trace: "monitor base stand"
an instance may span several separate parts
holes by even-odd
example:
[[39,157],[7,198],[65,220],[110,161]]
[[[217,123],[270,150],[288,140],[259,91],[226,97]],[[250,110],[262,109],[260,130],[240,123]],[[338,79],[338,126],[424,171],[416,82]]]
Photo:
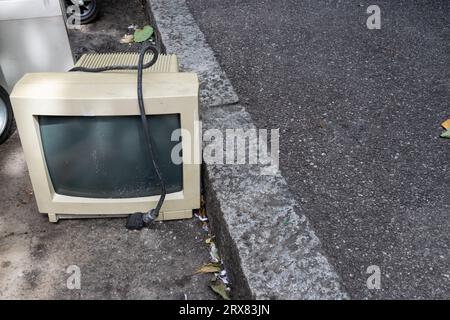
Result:
[[57,214],[53,213],[48,213],[49,222],[55,223],[58,222],[59,218]]
[[[128,217],[129,214],[73,214],[65,214],[47,213],[50,222],[55,223],[62,219],[71,219],[92,218],[119,218]],[[155,221],[175,220],[184,219],[188,219],[192,218],[193,214],[192,213],[192,208],[187,210],[169,211],[164,211],[160,212],[158,217]]]

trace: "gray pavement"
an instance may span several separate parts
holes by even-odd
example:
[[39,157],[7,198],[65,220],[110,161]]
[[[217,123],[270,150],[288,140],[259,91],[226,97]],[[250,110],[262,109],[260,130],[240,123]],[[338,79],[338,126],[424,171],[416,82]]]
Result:
[[[38,212],[34,198],[18,134],[16,132],[6,143],[0,146],[0,299],[198,299],[216,299],[215,295],[208,287],[211,275],[200,274],[195,276],[194,271],[209,260],[209,250],[205,242],[207,235],[201,228],[200,223],[194,220],[169,221],[156,223],[152,228],[139,231],[129,231],[125,229],[126,218],[102,219],[61,220],[56,224],[50,223],[47,217]],[[70,274],[66,272],[70,265],[79,266],[81,274],[81,289],[69,290],[66,284]]]
[[[202,230],[200,222],[193,219],[156,223],[152,228],[139,231],[126,231],[124,218],[101,219],[62,220],[56,224],[49,223],[48,218],[38,213],[19,137],[16,132],[6,143],[0,146],[0,299],[203,299],[216,299],[217,297],[208,287],[212,275],[206,274],[193,275],[199,267],[210,260],[209,248],[204,241],[209,235]],[[71,31],[71,44],[75,53],[82,53],[87,51],[138,50],[118,42],[130,23],[147,23],[140,0],[125,2],[102,1],[103,14],[97,22],[78,31]],[[81,290],[68,290],[66,283],[70,275],[66,271],[70,265],[79,266],[81,273]],[[132,9],[124,11],[128,4]]]
[[[261,128],[280,128],[280,168],[303,212],[309,218],[325,252],[341,277],[345,288],[352,298],[450,298],[450,247],[449,141],[439,138],[441,122],[449,117],[450,77],[449,55],[450,51],[450,3],[442,1],[378,1],[382,16],[382,30],[367,30],[365,22],[367,18],[366,9],[373,2],[361,1],[293,1],[188,0],[189,6],[228,77],[256,125]],[[366,286],[366,268],[377,264],[381,269],[381,290],[368,290]]]

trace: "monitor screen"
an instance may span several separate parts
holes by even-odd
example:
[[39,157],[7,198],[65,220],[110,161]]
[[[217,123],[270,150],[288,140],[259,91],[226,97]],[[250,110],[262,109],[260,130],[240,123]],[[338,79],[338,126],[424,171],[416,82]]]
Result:
[[[46,164],[55,192],[61,195],[92,198],[130,198],[160,195],[160,184],[152,164],[149,152],[144,137],[140,116],[38,116],[41,138]],[[156,159],[165,182],[167,193],[171,193],[181,191],[183,187],[183,169],[182,164],[176,165],[171,160],[171,154],[173,147],[180,141],[171,141],[171,135],[173,131],[180,128],[180,114],[164,114],[147,116],[147,120],[150,128]]]

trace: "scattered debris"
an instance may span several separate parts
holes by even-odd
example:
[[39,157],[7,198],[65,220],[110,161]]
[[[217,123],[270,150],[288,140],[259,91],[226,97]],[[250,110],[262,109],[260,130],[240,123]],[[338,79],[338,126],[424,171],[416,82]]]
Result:
[[214,240],[214,236],[212,236],[208,238],[205,240],[206,245],[207,244],[212,244],[210,243]]
[[201,198],[201,208],[197,211],[199,212],[194,213],[194,216],[199,219],[202,223],[202,228],[205,232],[209,232],[208,222],[208,218],[206,212],[205,206],[205,202],[203,196]]
[[218,263],[220,260],[220,258],[217,247],[214,242],[211,242],[210,245],[210,253],[211,261],[215,263]]
[[154,30],[151,26],[147,25],[140,29],[136,29],[134,33],[134,42],[143,42],[149,39],[153,34]]
[[450,129],[448,129],[448,130],[442,133],[441,136],[443,138],[449,138],[450,140]]
[[441,126],[445,129],[447,130],[441,134],[441,137],[444,138],[450,138],[450,119],[448,119],[441,124]]
[[229,285],[230,283],[228,278],[227,273],[223,265],[223,263],[221,266],[222,270],[220,272],[218,277],[224,284]]
[[217,247],[213,241],[213,235],[204,241],[209,243],[210,248],[210,252],[211,262],[198,269],[203,271],[203,273],[208,272],[215,273],[211,281],[210,287],[215,293],[219,294],[222,298],[226,300],[230,300],[229,294],[231,290],[230,287],[230,283],[228,279],[227,274],[222,261],[220,257],[218,252]]
[[120,43],[125,44],[130,44],[136,42],[140,43],[146,41],[150,39],[154,32],[154,30],[151,26],[147,25],[145,26],[141,29],[139,29],[137,25],[133,24],[132,24],[128,26],[128,30],[130,32],[126,34],[121,38]]
[[134,32],[137,28],[138,30],[138,25],[134,24],[132,24],[127,27],[129,31],[133,31]]
[[18,198],[18,200],[16,204],[16,207],[21,207],[19,206],[24,205],[28,204],[28,201],[22,198]]
[[203,222],[207,222],[208,220],[208,218],[204,215],[199,214],[201,213],[196,213],[193,215],[199,219],[199,220]]
[[195,274],[202,273],[216,273],[221,271],[221,267],[219,263],[207,263],[198,269],[195,273]]
[[126,44],[130,44],[130,43],[134,42],[134,36],[129,34],[126,34],[121,38],[120,43]]
[[210,286],[210,287],[214,292],[218,294],[225,300],[230,300],[229,294],[230,290],[224,282],[223,282],[219,279],[213,279]]
[[205,201],[203,197],[201,199],[201,207],[194,215],[202,224],[202,228],[208,233],[208,237],[205,239],[205,243],[209,245],[210,257],[210,262],[205,264],[196,271],[195,274],[208,273],[215,273],[211,281],[210,288],[216,293],[226,300],[230,300],[229,294],[231,290],[230,285],[225,268],[221,259],[216,245],[214,241],[214,236],[209,232],[208,221],[207,213],[205,207]]
[[447,130],[450,129],[450,119],[448,119],[441,124],[443,128]]

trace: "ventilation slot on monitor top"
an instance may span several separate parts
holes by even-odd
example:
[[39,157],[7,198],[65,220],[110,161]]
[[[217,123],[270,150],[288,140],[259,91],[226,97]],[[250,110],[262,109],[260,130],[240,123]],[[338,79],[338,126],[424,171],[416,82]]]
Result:
[[[101,54],[95,53],[91,53],[87,54],[84,54],[78,61],[74,67],[94,68],[98,68],[111,66],[124,65],[137,66],[139,55],[138,53],[105,53]],[[145,72],[161,73],[174,72],[178,72],[178,64],[176,55],[167,55],[159,54],[157,62],[149,68],[142,70]],[[149,53],[145,55],[144,63],[148,63],[152,59],[152,54]],[[137,72],[132,70],[112,70],[107,72],[123,72],[121,73]]]

